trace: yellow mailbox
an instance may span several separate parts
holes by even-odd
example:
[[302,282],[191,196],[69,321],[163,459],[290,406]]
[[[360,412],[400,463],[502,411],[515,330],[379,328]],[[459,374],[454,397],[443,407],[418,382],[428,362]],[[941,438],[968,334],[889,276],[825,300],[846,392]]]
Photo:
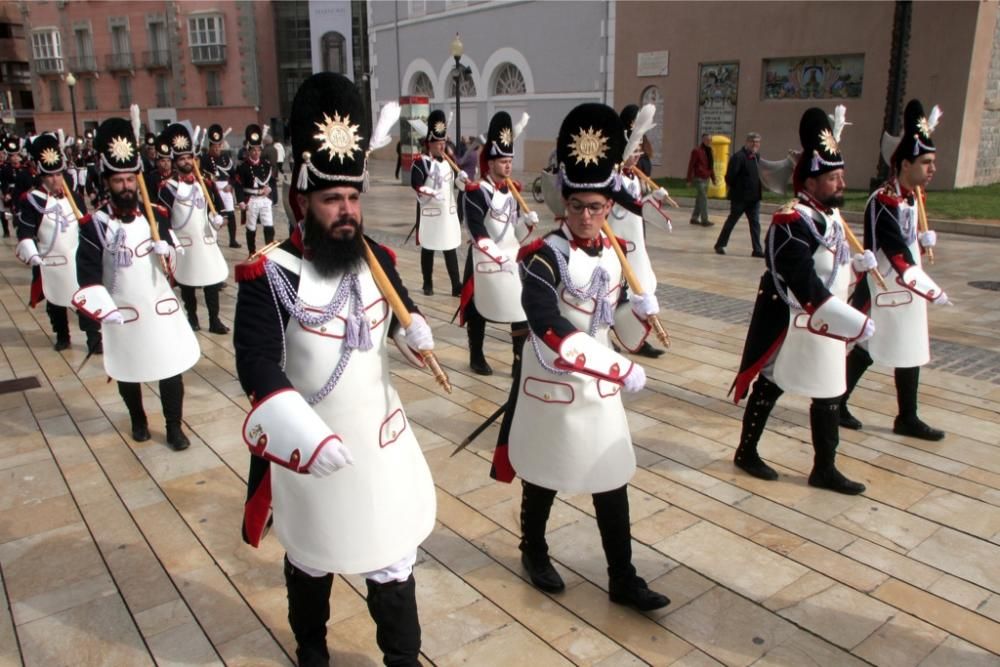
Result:
[[716,179],[714,183],[710,181],[707,192],[708,197],[719,199],[724,199],[727,195],[727,189],[725,181],[725,177],[729,159],[731,142],[730,138],[724,135],[712,135],[711,141],[713,160],[713,168]]

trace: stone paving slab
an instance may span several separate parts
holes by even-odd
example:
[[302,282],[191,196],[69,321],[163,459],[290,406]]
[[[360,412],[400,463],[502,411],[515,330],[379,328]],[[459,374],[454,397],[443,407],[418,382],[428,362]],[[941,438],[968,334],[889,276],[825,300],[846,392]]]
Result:
[[[639,467],[630,489],[635,559],[641,574],[674,600],[667,609],[644,615],[610,604],[590,498],[560,495],[548,527],[553,556],[568,585],[565,594],[547,596],[528,585],[517,553],[519,486],[494,483],[487,475],[496,424],[459,456],[448,457],[457,443],[506,399],[510,381],[509,332],[490,325],[485,348],[496,375],[483,379],[468,370],[465,333],[449,321],[458,302],[450,296],[413,294],[435,331],[438,354],[456,389],[443,395],[428,375],[394,361],[392,373],[438,485],[438,523],[420,552],[416,572],[424,638],[422,662],[437,665],[999,665],[1000,631],[1000,387],[1000,305],[967,283],[996,277],[998,241],[941,234],[935,275],[958,305],[931,311],[933,363],[922,373],[922,415],[949,433],[942,443],[924,443],[890,433],[895,406],[891,369],[873,367],[854,395],[864,431],[842,433],[841,466],[869,486],[865,495],[847,498],[806,486],[811,461],[806,398],[784,396],[762,441],[762,452],[781,472],[779,482],[766,483],[736,472],[731,463],[743,412],[728,397],[761,267],[739,227],[724,258],[711,252],[717,229],[687,226],[688,210],[681,210],[672,234],[652,229],[649,241],[673,348],[659,360],[642,360],[650,379],[646,390],[626,400]],[[0,665],[292,665],[295,645],[287,624],[280,546],[271,536],[257,551],[241,544],[239,530],[248,456],[238,435],[248,405],[236,378],[230,338],[201,333],[203,357],[186,378],[185,422],[193,447],[179,454],[166,449],[155,384],[144,389],[153,440],[131,443],[127,413],[97,360],[85,361],[80,333],[65,353],[54,353],[45,310],[27,308],[29,272],[13,258],[13,243],[4,240],[0,263],[0,381],[37,379],[39,388],[0,395],[0,595]],[[413,222],[412,194],[389,180],[390,163],[376,162],[373,191],[365,198],[366,223],[374,237],[395,247],[405,283],[419,286],[419,252],[401,243]],[[336,578],[328,640],[337,665],[380,665],[360,578]],[[222,293],[223,320],[231,323],[236,291],[232,283]],[[552,220],[540,205],[543,227]],[[227,248],[231,263],[243,256]]]

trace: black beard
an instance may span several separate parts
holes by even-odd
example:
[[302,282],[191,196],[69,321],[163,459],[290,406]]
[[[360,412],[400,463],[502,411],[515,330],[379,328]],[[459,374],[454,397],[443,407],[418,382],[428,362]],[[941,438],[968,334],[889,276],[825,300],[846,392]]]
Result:
[[134,209],[137,203],[137,197],[135,191],[124,190],[116,194],[114,191],[109,191],[110,199],[113,205],[116,209],[128,211]]
[[354,224],[355,232],[352,238],[339,239],[333,238],[314,217],[311,211],[307,210],[303,221],[304,245],[311,253],[311,261],[319,274],[324,277],[330,277],[355,270],[359,267],[365,255],[365,242],[361,229],[361,221],[346,215],[341,217],[334,223],[334,227],[346,223]]
[[832,195],[820,201],[821,204],[829,208],[839,208],[843,207],[844,203],[844,199],[843,195]]
[[190,174],[194,171],[194,167],[193,163],[189,163],[185,166],[178,164],[176,165],[176,169],[181,173],[186,175]]

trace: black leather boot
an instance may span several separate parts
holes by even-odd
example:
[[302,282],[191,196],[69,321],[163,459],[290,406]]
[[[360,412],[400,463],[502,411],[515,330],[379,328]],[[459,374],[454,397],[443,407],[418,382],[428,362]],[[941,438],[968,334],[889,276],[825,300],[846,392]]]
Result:
[[367,601],[369,612],[376,625],[376,641],[383,654],[384,665],[391,667],[419,667],[419,655],[421,644],[421,636],[415,592],[415,580],[412,573],[407,580],[402,582],[391,582],[380,584],[370,580],[366,580],[368,592]]
[[899,434],[930,441],[940,441],[945,437],[945,433],[926,424],[917,416],[917,401],[919,382],[919,367],[895,368],[895,380],[899,413],[894,422],[893,432]]
[[253,231],[246,229],[245,233],[248,255],[252,256],[256,251],[256,235],[255,230]]
[[330,574],[320,577],[312,577],[291,564],[286,556],[284,560],[284,572],[288,601],[288,615],[289,623],[296,640],[296,657],[299,667],[329,667],[329,653],[326,642],[327,623],[330,616],[330,597],[334,575]]
[[434,251],[425,248],[421,248],[421,269],[423,281],[422,291],[424,295],[434,295],[433,286],[433,269]]
[[849,495],[856,495],[864,492],[866,488],[863,484],[847,479],[835,466],[836,449],[839,443],[839,399],[814,399],[810,407],[810,422],[814,452],[814,465],[808,479],[809,485]]
[[132,439],[136,442],[144,442],[150,439],[147,419],[144,411],[140,383],[118,382],[118,390],[126,405],[130,416]]
[[182,377],[181,374],[161,380],[159,384],[161,404],[166,424],[166,439],[169,446],[176,451],[184,450],[190,446],[190,441],[181,429],[183,396],[184,392]]
[[225,212],[225,216],[227,220],[227,227],[229,238],[228,248],[238,248],[243,247],[236,241],[236,219],[235,212]]
[[487,376],[492,375],[493,371],[487,362],[483,352],[486,322],[476,310],[475,315],[467,318],[466,325],[469,343],[470,357],[470,367],[477,374]]
[[461,294],[463,285],[459,277],[459,272],[457,256],[457,251],[454,249],[443,251],[444,260],[451,284],[452,292],[452,296],[460,296]]
[[219,301],[219,297],[220,285],[211,285],[204,288],[205,302],[209,317],[209,331],[214,334],[223,335],[228,334],[230,330],[227,326],[223,324],[219,317],[220,306]]
[[275,237],[275,230],[273,226],[263,226],[263,233],[265,245],[270,243],[274,241]]
[[548,555],[548,547],[545,537],[545,530],[556,492],[522,480],[522,499],[520,517],[522,536],[520,547],[522,554],[522,563],[533,584],[541,590],[550,593],[557,593],[565,590],[565,585],[560,575],[554,568]]
[[850,413],[847,405],[851,394],[860,379],[873,362],[872,358],[864,348],[856,345],[847,356],[846,365],[846,378],[847,388],[839,403],[839,426],[853,430],[862,430],[863,423]]
[[771,411],[783,392],[775,383],[760,375],[755,382],[744,412],[740,442],[734,457],[734,464],[752,476],[769,481],[776,480],[778,476],[777,472],[763,461],[758,454],[757,447]]
[[181,296],[189,324],[194,332],[200,331],[200,326],[197,313],[197,302],[195,288],[191,286],[181,285],[180,288]]

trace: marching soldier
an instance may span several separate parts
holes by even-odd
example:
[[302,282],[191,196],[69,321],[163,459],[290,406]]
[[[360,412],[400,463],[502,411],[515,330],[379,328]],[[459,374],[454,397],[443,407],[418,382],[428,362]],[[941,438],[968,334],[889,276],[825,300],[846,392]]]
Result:
[[7,162],[0,171],[0,189],[3,195],[4,207],[10,215],[0,216],[4,238],[10,238],[10,220],[16,212],[17,206],[22,194],[26,193],[33,187],[34,179],[31,167],[24,158],[21,149],[21,141],[16,135],[10,134],[5,141],[5,146],[7,154]]
[[501,111],[496,113],[490,121],[486,144],[481,151],[480,168],[482,179],[465,194],[465,219],[471,239],[465,270],[465,277],[460,306],[461,322],[467,327],[470,350],[470,366],[476,374],[491,375],[493,371],[487,362],[483,351],[486,321],[510,323],[514,363],[518,364],[528,330],[521,299],[521,284],[516,265],[520,243],[529,236],[538,219],[536,212],[522,212],[509,187],[514,151],[514,141],[528,120],[524,117],[520,128],[514,128],[509,113]]
[[[28,148],[39,170],[38,185],[18,202],[16,257],[33,268],[30,304],[33,308],[43,298],[46,302],[46,311],[57,338],[53,348],[58,352],[70,347],[68,312],[73,295],[78,289],[76,265],[76,255],[79,237],[79,223],[67,197],[73,196],[79,210],[84,210],[83,198],[73,192],[67,193],[64,188],[65,159],[60,148],[58,135],[47,133],[35,137]],[[95,353],[100,346],[100,329],[90,319],[80,316],[80,328],[86,332],[88,349]]]
[[184,250],[178,254],[174,277],[179,286],[188,321],[193,331],[200,331],[195,287],[202,287],[209,318],[209,332],[222,335],[230,333],[219,317],[219,292],[229,273],[228,265],[218,245],[217,231],[225,221],[220,214],[209,212],[206,194],[212,197],[211,201],[217,212],[223,204],[210,179],[206,176],[205,191],[195,175],[192,139],[187,127],[181,123],[173,123],[164,130],[164,143],[170,146],[174,170],[174,177],[164,182],[159,189],[159,199],[170,212],[171,226],[178,246]]
[[155,168],[145,172],[141,175],[146,179],[147,186],[150,196],[156,198],[161,187],[165,183],[170,180],[173,174],[173,164],[170,143],[164,131],[157,139],[155,147]]
[[446,157],[447,127],[445,113],[436,109],[428,116],[425,142],[427,153],[419,156],[411,170],[411,185],[417,194],[419,223],[416,242],[421,246],[421,265],[423,280],[423,291],[425,295],[433,295],[433,273],[434,251],[441,249],[451,283],[453,296],[461,296],[462,283],[459,278],[457,247],[461,244],[462,234],[457,208],[457,192],[464,191],[468,181],[463,171],[456,174]]
[[645,320],[659,311],[655,295],[633,295],[632,302],[617,308],[622,290],[623,266],[602,231],[611,209],[625,138],[619,114],[606,105],[590,103],[575,107],[562,122],[557,141],[557,156],[566,216],[559,228],[522,249],[520,259],[524,278],[522,301],[531,332],[529,349],[520,368],[524,380],[513,384],[508,410],[514,411],[508,443],[501,442],[494,454],[494,476],[504,482],[516,475],[522,478],[521,532],[522,562],[536,588],[553,593],[564,590],[564,582],[551,563],[545,538],[546,523],[557,491],[591,494],[608,567],[610,601],[645,611],[666,607],[670,599],[651,590],[633,566],[627,485],[637,466],[620,391],[637,392],[646,384],[644,368],[610,349],[609,330],[613,323],[639,330],[639,343],[649,332]]
[[236,219],[234,207],[233,173],[235,166],[228,150],[223,150],[230,129],[223,130],[221,125],[213,124],[208,129],[209,146],[207,152],[199,156],[202,173],[207,176],[211,175],[212,180],[222,202],[222,206],[218,211],[225,219],[229,237],[228,248],[239,248],[243,247],[236,241]]
[[157,135],[151,132],[146,132],[142,150],[142,157],[143,171],[146,175],[150,173],[156,168],[157,154]]
[[[329,665],[326,635],[333,573],[361,573],[366,578],[368,606],[386,665],[418,666],[420,635],[413,573],[418,545],[431,533],[435,518],[435,492],[430,473],[396,391],[389,382],[387,339],[391,333],[406,356],[414,358],[410,348],[428,349],[434,345],[430,329],[406,294],[390,251],[363,237],[361,190],[367,177],[367,152],[388,143],[393,120],[384,110],[370,141],[368,115],[353,83],[339,74],[321,73],[306,79],[295,96],[290,117],[298,207],[305,217],[292,236],[277,248],[238,267],[239,290],[234,331],[237,373],[253,407],[244,424],[244,438],[252,453],[243,537],[256,546],[272,514],[275,531],[286,552],[284,570],[289,602],[289,621],[296,640],[298,665]],[[366,262],[366,243],[413,318],[404,336]]]
[[264,131],[256,123],[246,127],[245,135],[247,146],[246,159],[237,167],[235,181],[239,209],[246,212],[246,238],[248,251],[251,256],[256,252],[256,230],[258,222],[263,226],[265,244],[271,243],[275,237],[272,208],[277,202],[277,191],[275,170],[272,164],[261,156]]
[[104,367],[107,375],[118,381],[118,389],[130,413],[132,438],[137,442],[149,440],[150,434],[141,396],[141,383],[158,381],[169,446],[176,450],[186,449],[190,444],[181,427],[183,392],[182,373],[196,363],[200,355],[198,343],[170,286],[168,268],[175,256],[166,240],[169,236],[169,212],[161,206],[152,204],[154,220],[149,220],[140,208],[137,178],[141,178],[139,150],[129,120],[111,117],[99,126],[96,139],[96,151],[110,202],[91,214],[89,221],[82,225],[77,260],[78,281],[81,287],[73,298],[73,306],[101,324],[104,343]]
[[935,147],[931,137],[940,116],[938,107],[933,108],[930,117],[925,116],[921,103],[914,99],[904,109],[904,136],[890,140],[898,143],[889,160],[895,176],[869,197],[866,207],[864,245],[877,257],[878,269],[890,289],[880,293],[871,277],[859,283],[851,299],[853,306],[870,314],[876,326],[876,335],[864,345],[855,346],[847,359],[847,390],[841,400],[840,425],[859,431],[863,424],[848,411],[847,402],[858,381],[873,362],[894,367],[898,412],[893,425],[894,433],[932,441],[943,440],[945,433],[922,422],[917,413],[920,366],[930,361],[927,309],[928,302],[940,305],[950,304],[947,294],[925,273],[921,256],[936,245],[936,232],[921,229],[917,221],[923,213],[924,189],[935,173]]
[[733,385],[735,403],[744,398],[751,382],[757,377],[743,417],[741,438],[733,463],[757,479],[776,480],[779,474],[760,459],[757,449],[769,415],[779,397],[786,391],[813,398],[809,413],[815,461],[807,482],[813,486],[851,495],[863,493],[865,485],[848,479],[835,466],[836,449],[839,443],[838,416],[840,397],[844,392],[846,344],[868,339],[876,328],[870,319],[847,303],[852,264],[855,271],[866,271],[875,264],[871,252],[850,256],[840,211],[845,187],[843,158],[838,144],[845,121],[843,107],[838,107],[835,125],[821,109],[809,108],[800,120],[799,133],[803,151],[793,172],[797,199],[775,213],[767,235],[766,270],[761,279],[739,371]]

